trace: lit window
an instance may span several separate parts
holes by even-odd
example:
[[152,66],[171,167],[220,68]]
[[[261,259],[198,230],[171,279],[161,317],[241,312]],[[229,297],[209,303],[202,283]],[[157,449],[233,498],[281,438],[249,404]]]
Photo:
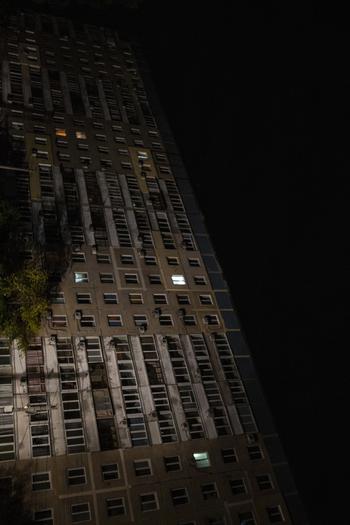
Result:
[[75,283],[88,283],[89,281],[88,277],[88,273],[86,272],[74,272],[74,279]]
[[185,279],[183,275],[172,275],[172,281],[174,285],[186,285],[186,283]]
[[210,466],[210,462],[209,455],[207,452],[196,452],[198,453],[193,453],[193,457],[195,462],[196,467],[200,469],[202,468],[206,468]]
[[61,137],[67,137],[67,134],[65,129],[57,128],[56,127],[55,134],[56,136]]
[[83,131],[76,131],[75,134],[77,139],[86,139],[87,137],[86,133]]

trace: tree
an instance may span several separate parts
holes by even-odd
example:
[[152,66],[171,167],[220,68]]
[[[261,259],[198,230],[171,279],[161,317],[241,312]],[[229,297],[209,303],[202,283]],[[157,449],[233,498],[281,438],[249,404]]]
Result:
[[23,351],[27,349],[31,338],[37,333],[40,328],[42,317],[47,311],[49,304],[47,298],[47,275],[36,262],[25,266],[17,272],[8,274],[0,278],[0,295],[2,298],[0,305],[0,328],[4,335],[12,341],[17,338],[20,347]]

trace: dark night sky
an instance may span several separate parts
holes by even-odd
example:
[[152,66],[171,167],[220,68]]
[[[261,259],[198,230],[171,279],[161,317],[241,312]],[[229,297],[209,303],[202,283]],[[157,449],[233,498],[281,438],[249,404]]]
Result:
[[[218,256],[227,279],[271,409],[311,523],[317,525],[350,524],[346,509],[347,481],[344,464],[346,408],[345,404],[347,371],[344,354],[345,326],[345,300],[349,287],[347,267],[349,263],[347,206],[350,198],[348,133],[350,86],[348,62],[349,32],[340,27],[341,13],[314,11],[305,4],[300,8],[256,8],[252,5],[228,11],[218,2],[213,3],[213,10],[204,12],[204,5],[190,12],[177,3],[151,2],[146,4],[151,30],[141,26],[154,79],[201,206]],[[155,19],[157,7],[162,12]]]
[[[349,118],[350,114],[349,31],[341,20],[348,21],[344,13],[310,8],[311,2],[288,3],[294,7],[256,7],[252,4],[228,10],[226,2],[218,0],[206,8],[203,2],[146,0],[140,10],[114,16],[116,25],[137,34],[143,44],[161,100],[186,165],[226,278],[228,282],[278,430],[312,525],[347,525],[347,478],[344,463],[347,456],[345,382],[348,375],[344,356],[345,318],[349,318],[348,300],[345,309],[345,299],[349,291],[348,218],[346,212],[350,196],[349,167]],[[101,15],[101,23],[111,23],[111,12]]]

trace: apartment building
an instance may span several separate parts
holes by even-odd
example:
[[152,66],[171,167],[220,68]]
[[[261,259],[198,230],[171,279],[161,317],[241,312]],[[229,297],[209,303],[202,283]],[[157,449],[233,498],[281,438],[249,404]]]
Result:
[[24,255],[29,261],[38,248],[57,270],[50,273],[51,304],[40,330],[25,353],[3,336],[0,340],[0,489],[9,492],[16,477],[26,481],[26,501],[35,523],[46,525],[88,524],[255,525],[306,523],[289,469],[267,409],[222,273],[175,145],[156,98],[149,74],[138,47],[120,40],[116,31],[44,15],[19,13],[10,17],[0,36],[0,125],[3,144],[8,144],[0,164],[0,178],[9,181],[26,239]]

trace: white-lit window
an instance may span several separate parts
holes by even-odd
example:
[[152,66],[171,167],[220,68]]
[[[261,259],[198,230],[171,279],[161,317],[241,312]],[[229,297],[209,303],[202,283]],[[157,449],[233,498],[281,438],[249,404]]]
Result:
[[195,466],[200,469],[202,468],[206,468],[210,466],[210,462],[209,455],[207,452],[195,452],[197,453],[193,453],[193,458],[195,462]]
[[77,139],[86,139],[87,137],[86,133],[83,131],[76,131],[75,134]]
[[74,272],[74,279],[75,283],[87,283],[89,282],[88,273],[86,272]]
[[182,275],[172,275],[172,283],[175,285],[186,285],[185,277]]

